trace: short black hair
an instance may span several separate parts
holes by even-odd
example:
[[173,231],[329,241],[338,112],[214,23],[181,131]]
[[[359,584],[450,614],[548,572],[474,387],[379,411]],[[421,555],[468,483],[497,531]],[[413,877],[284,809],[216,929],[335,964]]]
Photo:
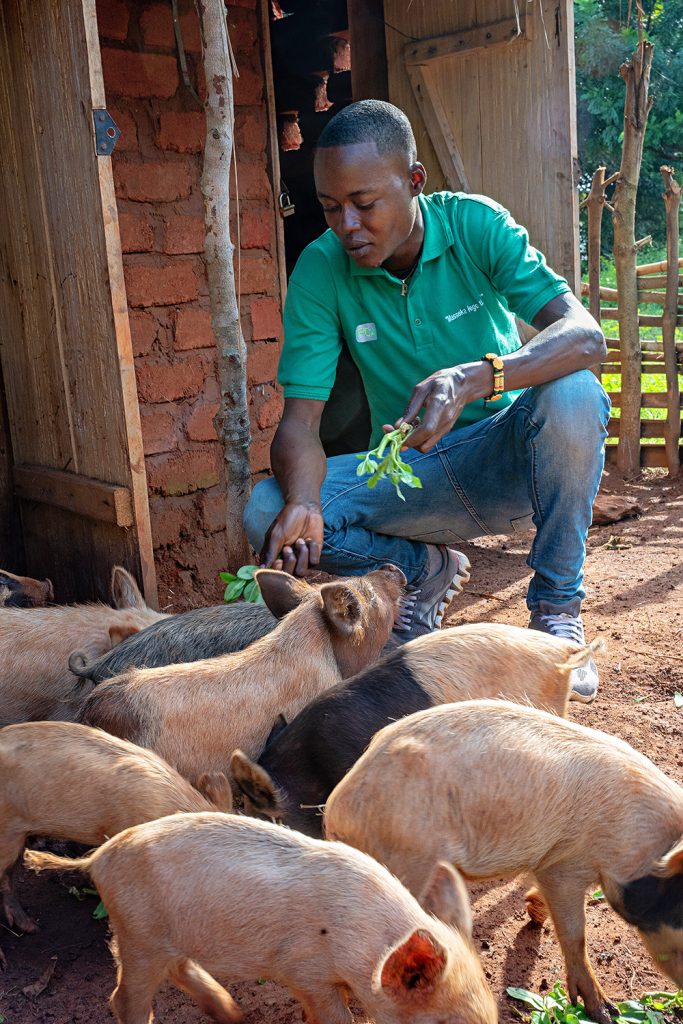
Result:
[[416,145],[412,127],[405,113],[397,107],[385,101],[369,99],[353,103],[344,108],[331,119],[322,131],[317,144],[318,149],[357,144],[374,140],[379,154],[396,153],[405,155],[410,164],[416,161]]

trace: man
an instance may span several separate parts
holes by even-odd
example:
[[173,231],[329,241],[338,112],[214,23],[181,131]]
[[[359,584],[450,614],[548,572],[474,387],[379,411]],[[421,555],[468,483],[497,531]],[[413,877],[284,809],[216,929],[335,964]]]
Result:
[[[274,477],[256,485],[245,513],[246,531],[262,562],[301,576],[313,565],[337,574],[361,574],[390,560],[404,571],[410,587],[397,628],[406,640],[439,627],[448,603],[469,577],[467,558],[452,547],[459,541],[537,527],[528,562],[534,573],[528,592],[530,627],[583,643],[580,612],[586,536],[603,466],[609,399],[589,368],[601,361],[606,349],[600,328],[504,209],[483,196],[446,193],[423,196],[427,172],[417,160],[414,136],[405,114],[386,102],[367,100],[346,107],[328,123],[319,140],[314,167],[316,189],[330,229],[303,251],[290,280],[284,319],[285,341],[278,375],[285,393],[285,410],[270,451]],[[370,404],[373,448],[386,430],[404,421],[415,425],[403,455],[423,484],[400,501],[388,479],[370,491],[358,474],[355,454],[326,459],[317,432],[332,385],[343,338],[359,368]],[[573,698],[592,701],[599,682],[594,664],[573,674]],[[521,347],[514,314],[540,332]]]

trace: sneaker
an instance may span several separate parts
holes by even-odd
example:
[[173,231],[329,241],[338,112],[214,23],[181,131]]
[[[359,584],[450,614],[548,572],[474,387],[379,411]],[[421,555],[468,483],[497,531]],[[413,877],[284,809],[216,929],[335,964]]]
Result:
[[429,555],[429,575],[419,587],[409,587],[401,602],[400,610],[394,628],[401,641],[406,642],[420,636],[440,629],[444,615],[454,596],[462,591],[462,587],[470,578],[470,562],[464,554],[442,545],[427,544]]
[[[584,627],[581,617],[565,613],[555,614],[547,614],[537,611],[532,613],[528,627],[564,639],[572,641],[579,646],[585,646]],[[585,664],[572,670],[570,678],[571,683],[570,700],[586,703],[591,703],[596,697],[599,682],[598,671],[593,659],[589,659]]]

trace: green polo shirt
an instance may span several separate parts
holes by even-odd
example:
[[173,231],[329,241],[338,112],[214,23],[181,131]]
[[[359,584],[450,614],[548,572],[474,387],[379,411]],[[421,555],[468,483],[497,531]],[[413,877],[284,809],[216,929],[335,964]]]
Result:
[[[425,228],[421,258],[407,285],[383,268],[361,268],[348,256],[330,229],[303,250],[290,279],[284,315],[285,340],[277,374],[286,396],[327,401],[333,385],[343,337],[363,379],[372,418],[371,447],[380,441],[383,423],[393,423],[403,412],[415,385],[438,369],[480,359],[486,351],[507,354],[521,347],[514,315],[529,323],[554,296],[571,291],[566,281],[549,269],[542,254],[529,245],[527,232],[501,206],[484,196],[443,192],[419,197]],[[493,414],[512,403],[520,392],[507,392],[492,405],[479,400],[466,405],[458,421],[461,427]]]

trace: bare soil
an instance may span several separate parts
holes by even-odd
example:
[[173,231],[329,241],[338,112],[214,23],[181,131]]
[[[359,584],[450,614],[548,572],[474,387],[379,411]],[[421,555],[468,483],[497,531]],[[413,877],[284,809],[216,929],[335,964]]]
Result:
[[[591,530],[588,547],[584,616],[589,636],[603,635],[609,651],[599,659],[602,686],[593,706],[571,705],[572,719],[618,735],[642,751],[673,778],[683,783],[683,712],[676,709],[673,693],[683,690],[683,483],[652,475],[625,486],[607,478],[605,490],[636,495],[645,513],[639,518]],[[0,926],[0,942],[7,956],[8,968],[0,977],[0,1015],[10,1024],[111,1024],[107,1001],[115,980],[108,947],[106,922],[92,919],[96,898],[77,899],[67,891],[75,878],[20,876],[17,890],[28,911],[41,922],[37,935],[19,936]],[[472,887],[476,943],[493,990],[500,995],[500,1017],[507,1024],[518,1019],[504,990],[508,984],[543,991],[563,976],[563,959],[551,928],[530,925],[524,914],[524,880]],[[473,566],[471,585],[449,615],[450,625],[473,621],[500,621],[523,625],[528,621],[524,598],[530,573],[525,561],[531,535],[484,539],[466,548]],[[615,1000],[638,997],[643,991],[673,987],[655,971],[636,934],[602,902],[587,903],[587,934],[591,961],[609,996]],[[298,1004],[274,983],[231,985],[249,1024],[299,1024],[302,1015]],[[180,993],[167,986],[156,999],[156,1018],[166,1024],[196,1024],[207,1019]],[[42,977],[54,958],[54,974],[42,993],[32,998],[21,991]],[[628,843],[630,837],[614,835],[615,844]],[[267,927],[267,896],[264,892],[264,922]]]

